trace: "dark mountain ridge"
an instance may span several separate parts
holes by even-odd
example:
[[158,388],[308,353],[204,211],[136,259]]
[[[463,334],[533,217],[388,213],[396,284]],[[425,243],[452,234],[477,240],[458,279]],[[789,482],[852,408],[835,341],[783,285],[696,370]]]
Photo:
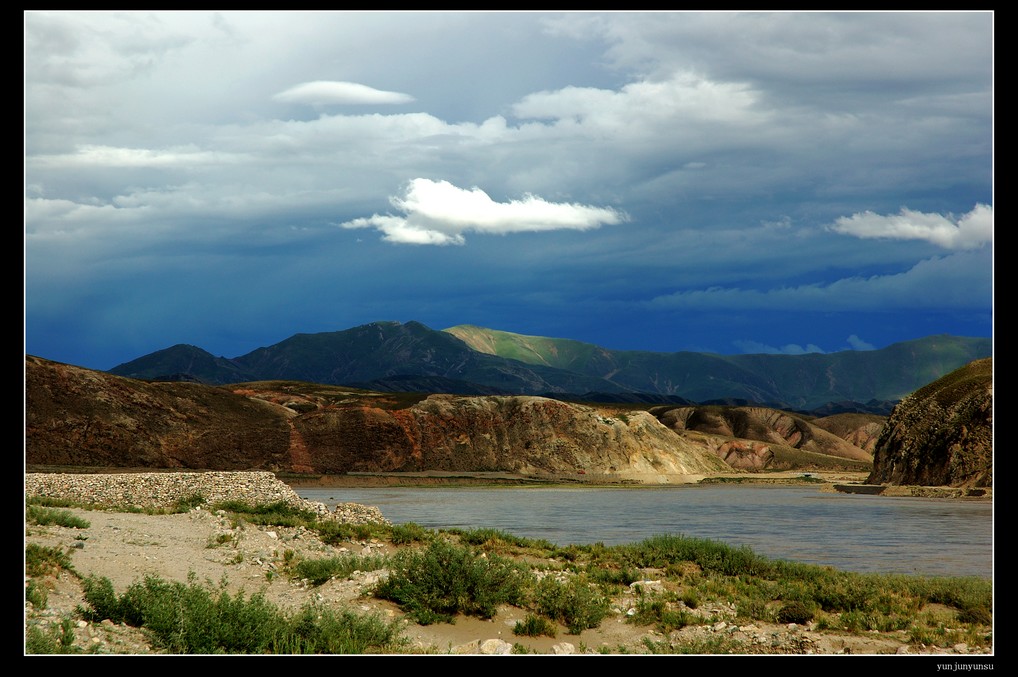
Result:
[[[343,331],[298,335],[234,358],[216,357],[194,346],[177,345],[114,367],[108,373],[149,380],[193,378],[210,385],[280,379],[405,391],[541,395],[579,400],[586,392],[598,401],[652,401],[657,398],[680,398],[666,402],[740,401],[806,413],[838,402],[837,410],[888,414],[892,405],[916,389],[973,360],[992,355],[992,339],[940,335],[894,344],[880,350],[798,355],[724,355],[689,352],[666,353],[609,350],[576,341],[525,336],[472,327],[470,334],[433,330],[418,322],[376,322]],[[506,348],[506,336],[515,343]]]

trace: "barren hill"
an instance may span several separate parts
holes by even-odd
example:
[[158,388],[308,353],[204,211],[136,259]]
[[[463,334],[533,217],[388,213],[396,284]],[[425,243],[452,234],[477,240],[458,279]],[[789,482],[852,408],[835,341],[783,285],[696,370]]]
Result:
[[56,465],[227,470],[248,469],[312,473],[431,470],[502,471],[525,473],[586,473],[623,477],[652,473],[705,474],[731,470],[717,456],[669,431],[646,411],[614,415],[586,406],[531,396],[418,396],[375,393],[342,387],[282,381],[219,386],[177,382],[145,382],[26,356],[26,464],[48,466]]

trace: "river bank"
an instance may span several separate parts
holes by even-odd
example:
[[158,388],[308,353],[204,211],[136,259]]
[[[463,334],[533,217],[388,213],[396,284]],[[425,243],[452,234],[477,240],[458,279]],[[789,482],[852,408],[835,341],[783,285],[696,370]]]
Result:
[[[502,605],[491,619],[460,616],[455,623],[416,624],[396,605],[369,594],[385,571],[357,572],[316,585],[287,574],[295,561],[343,556],[388,556],[415,545],[395,542],[384,530],[328,544],[306,527],[263,526],[233,521],[228,514],[199,507],[179,514],[153,514],[69,507],[67,511],[87,524],[84,528],[26,522],[26,544],[68,552],[75,574],[65,571],[41,583],[48,591],[45,605],[25,602],[25,627],[51,631],[67,618],[72,620],[75,648],[98,653],[159,653],[142,631],[128,626],[78,620],[76,609],[84,603],[81,579],[90,576],[109,578],[117,594],[148,576],[179,582],[190,580],[216,582],[232,594],[257,594],[291,612],[311,602],[401,620],[408,643],[402,653],[434,654],[495,653],[679,653],[689,646],[742,654],[912,654],[993,655],[990,628],[960,634],[946,644],[928,623],[954,623],[956,612],[938,603],[929,603],[911,630],[855,631],[851,612],[822,614],[808,623],[777,623],[767,619],[781,607],[781,599],[763,602],[768,609],[752,607],[734,597],[735,588],[716,597],[707,574],[688,561],[673,572],[647,565],[633,571],[639,580],[613,589],[610,614],[597,626],[572,635],[559,625],[555,637],[516,635],[513,630],[530,613],[527,608]],[[215,480],[236,480],[236,486],[267,500],[292,496],[286,487],[260,473],[253,477],[240,473]],[[654,622],[633,623],[633,616],[648,611],[648,600],[657,600],[666,609],[684,614],[687,625],[662,631]],[[534,571],[567,570],[557,552],[515,552],[500,545],[501,554],[514,557]],[[109,478],[80,474],[59,480],[74,495],[97,497],[114,485]],[[143,473],[124,478],[141,484],[130,496],[143,496],[153,482],[188,492],[195,487],[172,476],[155,479]]]

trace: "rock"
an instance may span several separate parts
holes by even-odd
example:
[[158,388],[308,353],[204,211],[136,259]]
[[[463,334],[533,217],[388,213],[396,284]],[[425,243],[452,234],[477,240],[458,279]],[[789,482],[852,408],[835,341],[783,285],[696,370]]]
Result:
[[628,586],[631,592],[635,593],[639,590],[646,592],[662,592],[665,590],[662,580],[642,580],[633,582]]
[[512,653],[512,645],[500,639],[488,639],[484,640],[475,640],[469,643],[452,648],[452,653],[458,654],[508,655]]
[[512,650],[512,645],[500,639],[489,639],[482,642],[479,647],[479,653],[486,655],[504,655],[511,654]]

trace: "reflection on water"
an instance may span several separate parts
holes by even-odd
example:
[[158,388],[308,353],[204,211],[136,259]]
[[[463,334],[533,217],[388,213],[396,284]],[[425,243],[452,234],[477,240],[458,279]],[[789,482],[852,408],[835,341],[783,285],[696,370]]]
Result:
[[394,524],[413,522],[429,528],[493,528],[562,545],[600,542],[609,545],[637,542],[654,535],[674,534],[713,539],[733,545],[746,545],[759,554],[774,558],[829,565],[849,571],[992,578],[993,502],[826,493],[812,487],[756,486],[709,486],[649,488],[358,488],[296,489],[301,497],[333,506],[344,501],[376,506]]

